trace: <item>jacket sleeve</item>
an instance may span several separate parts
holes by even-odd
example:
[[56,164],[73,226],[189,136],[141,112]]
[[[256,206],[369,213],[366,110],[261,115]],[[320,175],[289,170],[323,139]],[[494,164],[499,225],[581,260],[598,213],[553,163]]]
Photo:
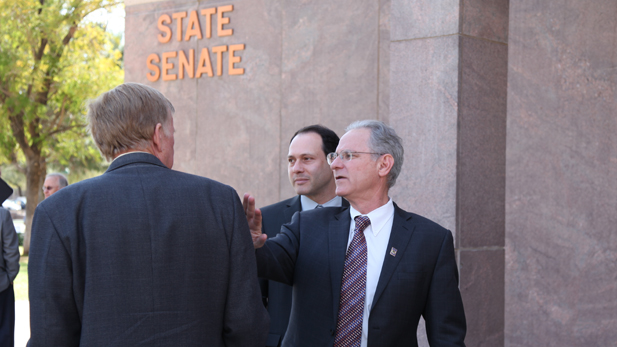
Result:
[[261,299],[261,294],[257,278],[256,265],[252,240],[242,205],[235,191],[231,191],[233,204],[233,226],[228,244],[230,265],[226,307],[225,306],[224,329],[223,335],[226,346],[231,347],[235,346],[240,347],[252,346],[260,347],[265,345],[269,327],[269,317]]
[[80,346],[81,318],[76,305],[73,293],[73,276],[71,256],[62,242],[55,227],[46,210],[40,204],[34,215],[32,229],[32,236],[28,267],[29,283],[30,318],[31,337],[28,343],[28,347],[49,346]]
[[11,283],[13,282],[17,275],[20,267],[19,262],[20,257],[19,250],[18,239],[9,211],[3,211],[2,216],[2,238],[3,256],[7,274]]
[[458,271],[456,262],[452,235],[450,231],[447,231],[442,243],[441,249],[437,259],[427,300],[424,316],[426,324],[427,337],[431,346],[453,346],[464,347],[464,341],[466,333],[466,322],[461,295],[459,290]]

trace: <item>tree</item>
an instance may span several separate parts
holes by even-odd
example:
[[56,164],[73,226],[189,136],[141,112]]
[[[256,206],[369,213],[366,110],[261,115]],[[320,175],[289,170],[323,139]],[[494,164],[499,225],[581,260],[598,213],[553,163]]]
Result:
[[95,97],[122,82],[121,54],[114,46],[113,38],[101,25],[83,20],[88,14],[98,9],[116,7],[120,2],[109,0],[3,0],[0,5],[0,157],[3,161],[18,165],[22,162],[26,177],[27,216],[24,255],[29,252],[31,223],[35,208],[39,201],[39,193],[46,174],[48,161],[60,162],[69,160],[87,163],[101,159],[85,129],[85,101]]

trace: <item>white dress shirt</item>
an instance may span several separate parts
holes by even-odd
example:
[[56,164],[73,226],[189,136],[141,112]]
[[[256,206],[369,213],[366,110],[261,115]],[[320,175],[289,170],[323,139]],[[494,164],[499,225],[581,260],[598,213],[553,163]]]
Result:
[[[367,347],[368,327],[369,318],[372,302],[376,289],[385,257],[393,223],[394,209],[392,198],[386,204],[364,215],[368,217],[371,223],[364,231],[367,248],[367,267],[365,297],[363,318],[361,347]],[[351,207],[350,212],[351,220],[349,237],[347,247],[349,247],[354,235],[355,221],[355,217],[363,214]]]
[[[317,207],[318,203],[303,195],[300,195],[302,211],[303,211],[315,209]],[[334,198],[327,202],[323,204],[320,204],[324,207],[338,207],[342,206],[342,198],[339,196],[335,196]]]

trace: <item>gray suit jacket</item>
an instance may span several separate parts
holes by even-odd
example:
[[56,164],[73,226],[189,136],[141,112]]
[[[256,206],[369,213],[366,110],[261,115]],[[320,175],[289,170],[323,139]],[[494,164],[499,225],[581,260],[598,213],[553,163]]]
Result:
[[103,175],[63,188],[39,205],[34,216],[29,264],[31,335],[29,346],[263,346],[266,338],[269,319],[260,299],[252,241],[242,206],[237,194],[232,188],[209,179],[170,170],[151,154],[135,153],[117,158]]
[[[431,346],[464,346],[466,327],[464,311],[458,285],[458,273],[454,254],[453,239],[450,231],[427,219],[399,208],[395,204],[395,211],[392,229],[381,273],[372,303],[368,326],[368,347],[417,346],[416,330],[421,316],[425,319],[428,339]],[[283,346],[296,347],[333,346],[337,320],[341,284],[350,225],[349,208],[324,208],[295,214],[290,224],[284,225],[277,237],[267,241],[265,246],[256,251],[259,276],[293,285],[293,294],[291,315]],[[394,256],[389,253],[394,246],[397,250]]]
[[18,245],[18,238],[13,223],[10,212],[0,206],[0,236],[2,248],[2,255],[0,258],[0,292],[6,290],[16,277],[20,269],[19,261],[20,257]]

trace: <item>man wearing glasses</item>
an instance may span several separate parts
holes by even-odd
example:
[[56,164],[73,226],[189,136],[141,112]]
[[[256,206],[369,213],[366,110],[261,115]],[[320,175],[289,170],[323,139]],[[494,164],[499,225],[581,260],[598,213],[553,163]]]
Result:
[[46,199],[53,194],[59,190],[69,185],[67,178],[63,174],[59,173],[53,173],[47,175],[42,188]]
[[[336,196],[334,178],[326,157],[328,153],[335,151],[340,139],[334,131],[321,125],[310,125],[299,130],[291,137],[287,158],[288,178],[298,196],[261,208],[263,218],[262,227],[262,232],[273,238],[280,232],[282,225],[290,222],[294,213],[324,207],[332,207],[349,206],[348,202],[340,197]],[[292,287],[282,283],[260,279],[263,299],[270,315],[270,330],[265,347],[276,347],[280,345],[288,325],[291,310],[292,294]]]
[[[291,223],[283,226],[279,235],[269,241],[253,226],[252,230],[259,275],[294,286],[291,318],[282,346],[349,346],[364,347],[417,345],[416,331],[421,315],[425,319],[428,339],[431,346],[463,346],[466,329],[464,310],[458,286],[458,274],[451,232],[423,217],[400,209],[388,196],[388,191],[395,183],[403,162],[403,147],[400,139],[392,128],[379,121],[360,121],[350,125],[335,151],[327,156],[336,181],[336,194],[348,200],[352,207],[313,210],[294,215]],[[251,197],[245,196],[249,221],[258,223],[261,211],[253,210]]]

